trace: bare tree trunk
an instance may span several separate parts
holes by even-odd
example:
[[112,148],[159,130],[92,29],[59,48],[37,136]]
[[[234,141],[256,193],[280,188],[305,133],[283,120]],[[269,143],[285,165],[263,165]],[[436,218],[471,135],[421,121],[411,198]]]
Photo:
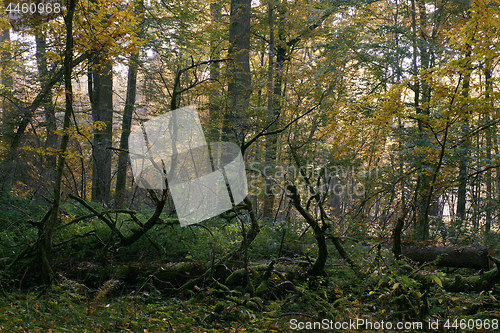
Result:
[[[1,126],[2,143],[7,146],[11,145],[14,135],[15,122],[16,122],[13,105],[11,103],[8,98],[13,89],[12,63],[10,48],[10,28],[2,28],[0,31],[0,44],[2,48],[2,51],[0,55],[0,78],[2,86],[2,99],[1,103],[2,113],[2,128]],[[0,187],[0,190],[8,191],[12,184],[12,170],[15,162],[6,158],[1,171],[4,175],[2,178],[3,182]]]
[[69,130],[73,109],[72,105],[73,99],[72,83],[71,81],[73,50],[73,17],[77,0],[69,0],[67,11],[65,18],[66,30],[66,44],[64,64],[65,96],[66,101],[63,128],[63,134],[60,146],[58,161],[55,175],[54,194],[53,203],[47,220],[41,222],[39,227],[38,242],[38,263],[41,269],[41,277],[43,283],[50,283],[52,279],[53,273],[50,261],[51,260],[52,244],[56,226],[58,221],[58,215],[60,206],[62,178],[64,169],[66,152],[69,140]]
[[[429,236],[429,210],[432,198],[432,191],[431,176],[424,171],[421,175],[420,183],[421,199],[419,202],[419,213],[417,216],[417,233],[419,240],[426,240]],[[430,59],[429,48],[426,44],[428,43],[428,36],[426,35],[427,25],[427,18],[425,0],[417,0],[420,20],[420,32],[419,47],[421,67],[422,71],[428,69],[430,65]],[[428,83],[420,76],[421,95],[422,99],[417,112],[422,114],[429,115],[429,103],[431,96],[431,89]],[[423,128],[422,122],[419,122],[419,132],[424,136],[428,135],[427,131]],[[427,163],[423,162],[424,168],[429,167]]]
[[[118,160],[116,186],[115,189],[115,206],[119,208],[123,206],[127,197],[126,185],[127,177],[127,171],[129,163],[129,157],[128,150],[129,148],[128,141],[131,129],[132,117],[135,107],[137,88],[137,71],[139,60],[139,51],[135,52],[129,60],[127,82],[127,87],[125,103],[122,122],[122,130],[120,139]],[[143,13],[143,4],[142,1],[136,7],[138,15],[139,14]],[[141,38],[143,34],[142,27],[137,36]]]
[[[229,110],[225,110],[222,137],[226,141],[236,140],[239,144],[244,144],[245,128],[245,117],[248,111],[250,95],[251,95],[251,79],[249,58],[250,36],[251,0],[231,0],[231,8],[229,34],[229,57],[231,60],[229,67],[229,81],[228,88]],[[249,212],[251,220],[250,229],[242,231],[245,233],[239,249],[233,255],[233,259],[240,261],[251,243],[260,231],[250,200],[246,198],[245,203]]]
[[[269,86],[269,95],[271,99],[268,102],[268,121],[273,121],[279,117],[281,113],[281,106],[283,90],[283,78],[284,64],[286,60],[286,49],[285,32],[282,30],[285,25],[284,17],[285,13],[282,5],[278,9],[279,16],[278,33],[279,42],[276,46],[273,35],[272,43],[273,55],[275,52],[276,60],[276,64],[269,78],[273,83]],[[272,177],[275,170],[274,165],[276,162],[278,135],[271,135],[266,137],[266,144],[265,163],[271,175],[265,178],[265,188],[264,217],[273,218],[273,210],[275,198],[272,188]],[[277,124],[276,122],[269,128],[275,129]],[[272,23],[272,16],[270,16],[270,23]],[[274,83],[273,80],[273,71],[274,73]]]
[[113,102],[112,104],[113,91],[113,83],[112,64],[111,59],[104,59],[101,54],[94,54],[89,59],[89,70],[88,74],[89,96],[91,101],[92,113],[92,119],[95,124],[92,157],[92,200],[105,203],[109,203],[110,195],[111,178],[112,136]]
[[[0,71],[0,77],[3,88],[2,94],[4,96],[13,90],[13,83],[12,68],[10,68],[12,64],[12,55],[10,51],[10,28],[2,28],[0,31],[0,43],[2,47],[2,51],[0,55],[0,62],[1,66]],[[14,132],[14,122],[12,118],[12,106],[6,97],[2,97],[2,122],[3,128],[2,132],[3,136],[3,140],[5,143],[9,144]]]
[[[486,173],[486,212],[485,231],[484,229],[485,237],[485,243],[488,244],[491,230],[493,208],[492,205],[493,190],[492,175],[492,170],[488,169]],[[491,119],[489,113],[486,113],[486,121],[488,127],[486,131],[486,158],[488,163],[492,163],[492,142],[493,128],[489,123]],[[490,61],[487,59],[485,66],[485,73],[486,87],[485,96],[487,103],[489,102],[493,111],[493,100],[489,101],[491,97],[492,87],[492,81],[490,65]]]
[[[428,45],[430,36],[427,36],[427,17],[425,0],[411,0],[412,10],[412,43],[414,48],[413,61],[413,67],[414,75],[418,76],[415,83],[414,90],[414,105],[417,114],[429,115],[429,104],[431,97],[431,87],[422,76],[421,70],[425,70],[430,68],[431,49]],[[421,165],[422,171],[418,177],[416,189],[416,220],[415,229],[418,240],[426,240],[429,236],[429,211],[432,200],[432,176],[425,170],[431,167],[427,161],[420,161]],[[419,118],[418,123],[418,130],[421,138],[427,137],[429,133],[424,127],[424,124]],[[417,36],[416,10],[418,5],[420,39]],[[418,66],[416,57],[417,47],[420,57],[420,67]]]
[[[414,100],[413,102],[415,110],[417,114],[421,113],[420,102],[420,96],[421,88],[419,74],[420,71],[417,60],[418,45],[417,28],[416,16],[417,16],[415,0],[411,0],[412,37],[412,45],[413,49],[412,60],[412,68],[415,81],[413,88],[414,96]],[[418,176],[415,191],[415,214],[416,218],[415,225],[415,231],[417,235],[424,233],[425,226],[426,222],[426,218],[422,216],[422,207],[421,193],[420,195],[423,180],[422,176]],[[423,135],[423,126],[420,120],[418,120],[418,130],[421,135]]]
[[[210,64],[210,78],[214,86],[217,86],[209,93],[209,116],[211,127],[208,135],[211,141],[219,141],[220,137],[220,128],[222,105],[221,95],[219,91],[221,87],[219,83],[220,77],[220,64],[216,61],[212,61]],[[213,31],[210,39],[211,47],[211,60],[220,60],[220,39],[216,31]],[[214,24],[219,23],[222,17],[221,10],[221,5],[218,1],[211,4],[211,17]]]
[[[266,138],[265,157],[265,170],[264,175],[265,179],[264,190],[263,217],[269,219],[273,217],[274,195],[272,189],[272,181],[273,165],[275,161],[275,145],[273,145],[273,138],[275,141],[275,136],[273,135]],[[274,91],[273,87],[274,73],[275,40],[274,33],[274,2],[269,1],[268,5],[269,37],[268,75],[268,86],[267,95],[268,99],[267,112],[267,121],[271,122],[273,119],[275,114],[274,109]]]
[[[57,148],[57,137],[56,130],[57,128],[55,112],[55,107],[52,101],[52,93],[50,90],[45,97],[43,103],[45,120],[46,134],[46,138],[45,147],[52,150]],[[45,57],[46,53],[46,41],[44,36],[41,31],[37,31],[35,36],[36,44],[36,55],[40,86],[43,89],[47,84],[49,79],[48,76],[48,72],[47,61]],[[56,155],[49,152],[45,158],[45,166],[48,171],[48,180],[51,184],[54,179],[54,174],[56,167]]]
[[[469,119],[468,110],[465,110],[465,113],[463,117],[462,131],[463,143],[460,148],[459,159],[459,170],[458,181],[459,183],[458,188],[457,209],[458,227],[459,229],[463,228],[466,220],[467,185],[468,179],[468,175],[467,171],[470,145],[470,141],[468,137],[469,129]],[[464,99],[468,98],[471,75],[470,61],[471,49],[467,43],[466,61],[467,61],[463,83],[462,95]],[[466,104],[464,107],[467,108]]]
[[228,101],[229,109],[224,113],[223,134],[223,139],[228,141],[235,140],[239,143],[244,142],[245,128],[245,124],[244,120],[248,110],[251,91],[251,81],[249,57],[250,41],[251,0],[231,0],[231,8],[229,34],[229,58],[231,58],[231,62],[229,66]]
[[128,141],[130,134],[133,113],[136,99],[137,83],[137,66],[139,59],[139,53],[134,53],[129,60],[129,65],[127,83],[127,88],[125,104],[123,113],[122,130],[120,140],[118,161],[115,197],[115,206],[119,208],[123,206],[127,196],[126,186],[127,174],[127,169],[129,162],[128,147]]
[[[496,203],[494,213],[495,211],[497,225],[499,225],[500,227],[500,214],[498,213],[499,209],[498,202],[500,202],[500,167],[497,166],[495,169],[495,181],[496,185],[495,190],[495,201]],[[495,124],[492,128],[493,144],[496,157],[500,154],[498,138],[497,139],[498,129],[497,124]],[[498,114],[494,115],[496,116],[498,120]]]

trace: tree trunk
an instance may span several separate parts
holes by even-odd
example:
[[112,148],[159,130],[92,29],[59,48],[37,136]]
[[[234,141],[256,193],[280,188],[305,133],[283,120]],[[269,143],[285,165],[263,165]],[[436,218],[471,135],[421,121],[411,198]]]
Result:
[[[2,93],[4,96],[13,90],[12,62],[12,55],[10,51],[10,28],[0,28],[0,42],[2,51],[0,55],[1,66],[0,71],[0,77],[3,90]],[[14,119],[12,119],[12,105],[5,96],[2,100],[2,126],[3,124],[2,133],[4,143],[10,144],[11,139],[14,134]]]
[[245,132],[245,124],[244,120],[248,110],[251,91],[251,81],[249,57],[250,41],[251,0],[231,0],[231,6],[229,36],[229,58],[232,60],[229,66],[228,101],[229,109],[224,113],[223,134],[224,141],[236,141],[241,144],[244,140]]
[[[470,145],[470,141],[468,137],[469,129],[469,119],[468,110],[465,110],[465,113],[462,118],[463,119],[462,128],[462,136],[463,143],[459,150],[459,171],[458,180],[459,184],[458,187],[457,210],[458,226],[459,230],[464,227],[464,224],[466,220],[466,207],[468,174],[467,170]],[[467,45],[467,53],[466,55],[467,65],[465,69],[466,72],[464,76],[462,95],[466,100],[469,95],[469,89],[471,76],[470,61],[471,50],[469,45]]]
[[[276,137],[273,135],[266,138],[265,154],[264,189],[263,218],[266,219],[271,219],[273,216],[274,197],[272,187],[273,165],[275,161],[275,143],[273,146],[273,141]],[[267,95],[268,99],[267,110],[267,121],[271,122],[275,116],[274,111],[274,92],[273,88],[274,72],[275,41],[274,38],[274,2],[269,1],[268,5],[269,37],[268,77],[268,86]]]
[[[135,107],[137,88],[137,71],[139,60],[139,51],[135,52],[129,60],[126,96],[122,122],[122,130],[120,140],[118,160],[116,185],[115,190],[115,206],[119,208],[123,206],[127,197],[126,185],[127,179],[127,171],[129,163],[128,142],[131,129],[132,117]],[[143,3],[142,1],[137,4],[136,11],[139,16],[144,12]],[[143,34],[143,30],[142,27],[137,35],[138,38],[142,38]],[[143,23],[141,21],[141,28]]]
[[[431,166],[423,160],[422,162],[423,172],[421,172],[420,181],[420,197],[417,210],[417,239],[424,240],[429,237],[429,210],[432,198],[432,189],[431,177],[425,170]],[[420,56],[421,70],[425,70],[429,68],[430,64],[430,56],[426,32],[427,28],[427,17],[425,0],[417,0],[420,22],[420,38],[418,41],[418,47]],[[431,96],[431,89],[429,85],[420,72],[419,76],[421,91],[421,101],[418,102],[418,105],[416,110],[418,114],[422,114],[429,115],[429,104]],[[419,121],[418,127],[421,137],[427,137],[428,133],[424,128],[422,121]]]
[[[220,90],[221,86],[219,82],[220,78],[220,64],[216,61],[212,61],[210,64],[210,79],[214,86],[209,94],[209,116],[211,128],[208,134],[208,140],[216,142],[220,140],[220,125],[222,108],[221,107],[222,103]],[[211,60],[220,60],[220,39],[214,26],[213,28],[210,40],[211,46]],[[219,24],[222,17],[221,10],[221,5],[218,1],[211,4],[211,18],[214,25]]]
[[401,256],[402,252],[401,241],[401,236],[404,225],[404,221],[406,216],[407,215],[403,212],[401,216],[399,217],[398,218],[392,233],[393,243],[393,247],[392,249],[394,257],[397,259]]
[[[269,65],[268,110],[268,122],[274,121],[281,113],[282,88],[284,64],[286,60],[285,38],[283,30],[283,26],[285,25],[284,18],[285,13],[283,7],[279,7],[280,23],[279,21],[278,32],[279,43],[275,46],[274,37],[273,14],[271,6],[269,12],[269,19],[271,32],[270,39],[270,60],[276,51],[276,64],[275,69],[271,60]],[[263,211],[265,218],[272,218],[275,198],[272,188],[273,186],[272,178],[274,175],[275,170],[274,166],[276,159],[278,135],[270,135],[266,137],[266,143],[265,164],[270,175],[266,173],[265,184],[265,197]],[[276,123],[269,128],[272,130],[276,128]]]
[[247,251],[250,245],[254,240],[260,232],[260,228],[254,211],[254,207],[250,199],[247,196],[244,201],[245,204],[249,213],[251,223],[249,231],[243,230],[243,239],[238,250],[231,254],[230,258],[233,262],[237,263],[241,263],[242,260],[246,258]]
[[[486,212],[485,231],[484,229],[485,237],[485,242],[486,244],[489,240],[491,230],[491,226],[493,210],[493,204],[492,200],[493,196],[492,169],[488,169],[486,173]],[[489,113],[486,113],[486,121],[488,125],[486,132],[486,155],[487,163],[490,164],[492,163],[492,141],[493,129],[491,124],[489,124],[491,120]],[[490,101],[492,89],[492,80],[490,66],[490,61],[487,60],[485,66],[485,73],[486,87],[485,96],[487,103],[491,105],[491,110],[493,110],[493,100]]]
[[[244,144],[245,128],[245,118],[248,112],[249,102],[251,91],[251,79],[249,58],[250,36],[251,0],[231,0],[230,26],[229,29],[229,58],[232,60],[229,66],[228,101],[229,109],[225,111],[223,124],[222,139],[226,141],[236,140],[240,144]],[[251,202],[246,197],[245,202],[247,206],[251,217],[251,222],[250,229],[246,231],[239,249],[234,253],[233,258],[238,259],[242,258],[242,252],[246,253],[248,247],[260,231],[258,223],[254,214]]]
[[92,119],[95,125],[92,156],[92,200],[105,203],[108,203],[110,198],[111,175],[112,139],[112,130],[113,108],[112,100],[113,94],[113,83],[112,64],[111,59],[105,59],[102,54],[94,54],[89,57],[88,85],[92,111]]
[[[13,90],[12,62],[10,48],[10,28],[0,28],[0,43],[2,51],[0,54],[0,78],[2,86],[2,93],[3,97],[1,102],[2,114],[2,118],[1,137],[3,145],[8,146],[12,143],[14,135],[15,121],[14,108],[8,98]],[[2,178],[3,182],[1,185],[0,190],[9,191],[12,183],[12,171],[15,167],[14,166],[15,161],[6,158],[4,161],[2,170],[0,170],[3,174]]]
[[127,169],[129,162],[128,145],[128,141],[130,134],[133,113],[136,101],[137,81],[137,66],[139,59],[139,53],[134,53],[129,60],[129,65],[127,81],[127,87],[125,104],[123,113],[122,130],[120,140],[118,161],[115,197],[115,207],[121,207],[124,205],[127,195],[126,187],[127,173]]
[[[429,37],[426,33],[427,29],[427,17],[425,0],[411,0],[412,12],[412,44],[414,48],[413,61],[413,70],[416,77],[414,89],[414,106],[417,114],[429,115],[429,104],[431,97],[431,87],[422,76],[421,71],[430,68],[431,49],[428,45],[429,41]],[[432,166],[424,160],[420,160],[420,164],[421,171],[417,179],[416,191],[416,214],[415,231],[418,239],[423,240],[429,238],[429,211],[432,200],[432,179],[431,175],[428,171]],[[426,138],[429,134],[425,128],[423,123],[419,118],[418,123],[418,131],[421,138]],[[416,20],[417,10],[416,6],[418,6],[420,38],[417,35],[417,22]],[[420,57],[420,68],[417,62],[417,47]]]
[[[45,167],[48,172],[48,180],[51,184],[54,179],[54,174],[56,167],[56,156],[50,151],[57,149],[57,137],[56,130],[57,128],[55,112],[55,107],[52,101],[52,92],[49,91],[42,102],[44,110],[46,134],[45,148],[49,150],[45,158]],[[35,36],[36,44],[36,55],[40,86],[43,89],[47,84],[49,79],[48,72],[47,61],[45,57],[46,53],[46,41],[44,36],[41,31],[37,31]]]
[[[492,130],[494,151],[496,156],[499,156],[500,152],[498,138],[497,139],[498,133],[498,125],[494,123]],[[495,194],[495,199],[496,203],[500,202],[500,167],[497,166],[495,169],[496,181],[495,179],[496,186],[495,190],[496,196]],[[497,225],[500,226],[500,215],[498,212],[499,207],[497,203],[495,212]],[[493,115],[498,119],[499,115],[497,114]],[[494,103],[493,100],[492,103]]]
[[[286,189],[290,192],[289,196],[291,200],[293,205],[296,209],[303,217],[306,221],[308,225],[312,228],[314,237],[316,239],[318,246],[318,256],[315,262],[311,268],[309,272],[312,276],[326,275],[324,269],[328,255],[328,249],[326,243],[326,225],[321,226],[318,222],[301,204],[301,199],[296,187],[293,185],[288,185]],[[338,252],[342,255],[346,254],[341,251]]]
[[[413,88],[414,96],[413,102],[416,113],[419,114],[420,112],[420,80],[418,76],[419,70],[417,59],[417,51],[418,45],[417,36],[416,9],[415,0],[411,0],[411,8],[412,30],[412,45],[413,49],[412,58],[412,67],[414,78],[414,84]],[[420,213],[421,209],[419,209],[420,195],[422,179],[422,176],[418,175],[415,188],[415,202],[414,206],[416,219],[415,224],[415,232],[418,238],[419,230],[419,226],[423,223],[425,228],[425,221],[420,221],[422,218]],[[420,120],[418,120],[418,131],[422,135],[423,127]]]
[[64,63],[65,97],[65,109],[63,129],[63,134],[60,146],[58,161],[55,176],[53,205],[52,206],[47,220],[43,221],[39,227],[38,240],[38,263],[40,267],[42,282],[47,284],[51,282],[53,273],[50,261],[51,259],[52,243],[58,219],[58,215],[60,206],[62,178],[65,162],[66,152],[69,140],[69,131],[73,109],[72,105],[73,99],[73,95],[71,78],[72,70],[73,46],[73,16],[76,4],[76,0],[69,0],[67,11],[65,18],[66,30],[66,45]]

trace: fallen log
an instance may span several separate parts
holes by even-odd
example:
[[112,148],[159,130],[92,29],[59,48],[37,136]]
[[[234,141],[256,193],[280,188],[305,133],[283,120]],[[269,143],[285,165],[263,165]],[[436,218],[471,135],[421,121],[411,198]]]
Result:
[[494,250],[492,248],[482,247],[404,247],[402,250],[404,256],[419,263],[432,263],[433,265],[445,267],[451,267],[468,268],[488,270],[493,267],[493,263],[488,257],[493,254]]
[[[452,277],[439,277],[440,285],[443,289],[449,292],[466,292],[490,290],[496,285],[500,284],[500,260],[493,257],[488,258],[495,264],[495,268],[477,275],[466,277],[457,274]],[[436,276],[432,274],[424,274],[413,270],[413,268],[409,265],[406,264],[401,267],[406,267],[413,272],[412,276],[416,279],[421,282],[423,286],[430,286],[437,283],[436,280]]]
[[157,288],[177,288],[187,282],[203,275],[207,269],[206,264],[202,262],[155,263],[135,263],[121,264],[114,266],[103,266],[94,264],[90,262],[81,262],[76,267],[72,267],[68,270],[62,267],[58,270],[64,272],[64,276],[74,280],[80,281],[89,286],[95,288],[100,286],[106,281],[111,279],[123,281],[127,285],[135,285],[150,281]]

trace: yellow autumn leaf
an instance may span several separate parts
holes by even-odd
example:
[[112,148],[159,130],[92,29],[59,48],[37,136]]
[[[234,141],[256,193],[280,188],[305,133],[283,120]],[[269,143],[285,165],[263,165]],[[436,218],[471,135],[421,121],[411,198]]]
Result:
[[433,276],[433,280],[442,288],[443,288],[443,286],[442,282],[440,278],[436,276]]

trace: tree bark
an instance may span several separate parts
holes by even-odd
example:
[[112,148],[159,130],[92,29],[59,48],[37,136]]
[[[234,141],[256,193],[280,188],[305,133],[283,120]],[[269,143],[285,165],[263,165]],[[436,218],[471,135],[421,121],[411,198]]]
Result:
[[[274,39],[274,3],[269,0],[268,8],[269,40],[268,73],[268,86],[267,95],[268,99],[267,110],[267,121],[272,121],[273,116],[274,98],[273,84],[274,72],[275,40]],[[264,174],[265,178],[264,191],[263,216],[264,219],[270,219],[273,215],[272,213],[274,201],[274,196],[272,190],[272,184],[271,180],[272,174],[272,163],[274,163],[272,156],[272,150],[271,137],[275,136],[266,137],[265,158],[265,170]]]
[[[284,63],[286,59],[286,52],[283,28],[284,24],[284,10],[279,7],[280,23],[279,21],[278,32],[279,43],[275,46],[274,33],[273,5],[270,1],[269,8],[270,42],[268,84],[268,111],[267,119],[270,123],[280,116],[281,110],[282,87]],[[275,198],[273,191],[273,178],[275,170],[274,165],[276,161],[277,145],[278,135],[271,135],[266,137],[265,156],[265,162],[266,168],[263,213],[263,218],[272,218]],[[269,128],[273,131],[276,127],[276,122]],[[276,64],[274,67],[273,57],[276,56]]]
[[123,206],[127,196],[126,186],[127,176],[127,170],[129,162],[128,148],[129,149],[128,141],[131,129],[132,117],[136,101],[137,81],[137,67],[139,59],[139,53],[134,53],[129,60],[129,65],[127,81],[127,87],[125,104],[123,113],[122,130],[120,140],[118,162],[115,195],[115,206],[119,208]]
[[[250,40],[251,0],[231,0],[229,35],[229,48],[228,53],[231,60],[229,64],[228,103],[229,109],[224,112],[223,123],[222,139],[226,141],[235,141],[242,146],[244,145],[245,129],[246,125],[244,120],[248,112],[250,97],[252,89],[251,85],[250,62],[249,58]],[[249,211],[251,219],[250,229],[248,231],[244,230],[244,236],[239,249],[233,254],[233,258],[241,262],[242,255],[246,254],[249,245],[253,241],[260,231],[260,228],[255,216],[250,200],[246,197],[245,202]]]
[[251,0],[231,0],[230,26],[229,29],[229,58],[233,61],[229,64],[228,103],[229,109],[224,113],[223,134],[224,141],[235,141],[240,144],[243,143],[245,134],[245,124],[244,120],[248,110],[251,91],[251,81],[249,57],[250,41]]
[[395,258],[399,258],[400,257],[402,253],[401,240],[401,236],[404,225],[405,215],[407,215],[403,213],[397,220],[397,221],[393,230],[392,236],[393,240],[393,249],[392,247],[393,254]]
[[230,258],[233,262],[237,263],[241,263],[244,258],[245,260],[247,253],[248,249],[250,245],[258,235],[260,231],[260,227],[257,220],[254,210],[253,204],[247,196],[244,201],[246,208],[249,213],[251,223],[249,231],[243,229],[243,239],[238,250],[231,254]]
[[[412,17],[414,29],[413,35],[414,43],[418,48],[420,57],[420,68],[414,67],[415,75],[418,75],[419,84],[415,87],[419,90],[419,94],[415,93],[415,106],[417,114],[429,115],[429,105],[431,94],[431,88],[424,78],[422,78],[421,70],[425,70],[429,68],[430,64],[430,56],[426,32],[427,28],[427,17],[425,0],[417,0],[417,4],[418,8],[420,25],[419,29],[420,33],[420,39],[416,34],[416,24],[415,20],[416,10],[414,0],[412,0]],[[432,187],[431,176],[427,173],[427,169],[431,166],[426,162],[421,160],[422,167],[422,171],[419,176],[417,181],[418,185],[417,187],[418,195],[416,221],[416,232],[418,239],[423,240],[429,238],[429,210],[432,198]],[[418,130],[422,138],[428,136],[428,132],[425,130],[423,122],[419,119],[418,124]]]
[[89,58],[88,85],[92,111],[92,119],[95,125],[92,154],[92,200],[105,203],[109,203],[110,195],[111,178],[112,136],[113,104],[112,102],[113,90],[113,83],[112,64],[111,59],[105,59],[105,55],[94,53]]
[[[495,198],[496,202],[500,202],[500,167],[497,166],[495,169],[495,184],[496,182],[495,190],[495,194],[496,192]],[[492,129],[493,133],[492,132],[493,138],[493,144],[496,157],[500,155],[499,142],[497,137],[498,135],[498,126],[499,125],[495,124]],[[497,203],[495,210],[496,219],[497,226],[498,225],[500,225],[500,214],[498,213],[499,207]],[[497,110],[497,114],[493,115],[498,119],[499,115]],[[492,103],[494,103],[493,100]]]

